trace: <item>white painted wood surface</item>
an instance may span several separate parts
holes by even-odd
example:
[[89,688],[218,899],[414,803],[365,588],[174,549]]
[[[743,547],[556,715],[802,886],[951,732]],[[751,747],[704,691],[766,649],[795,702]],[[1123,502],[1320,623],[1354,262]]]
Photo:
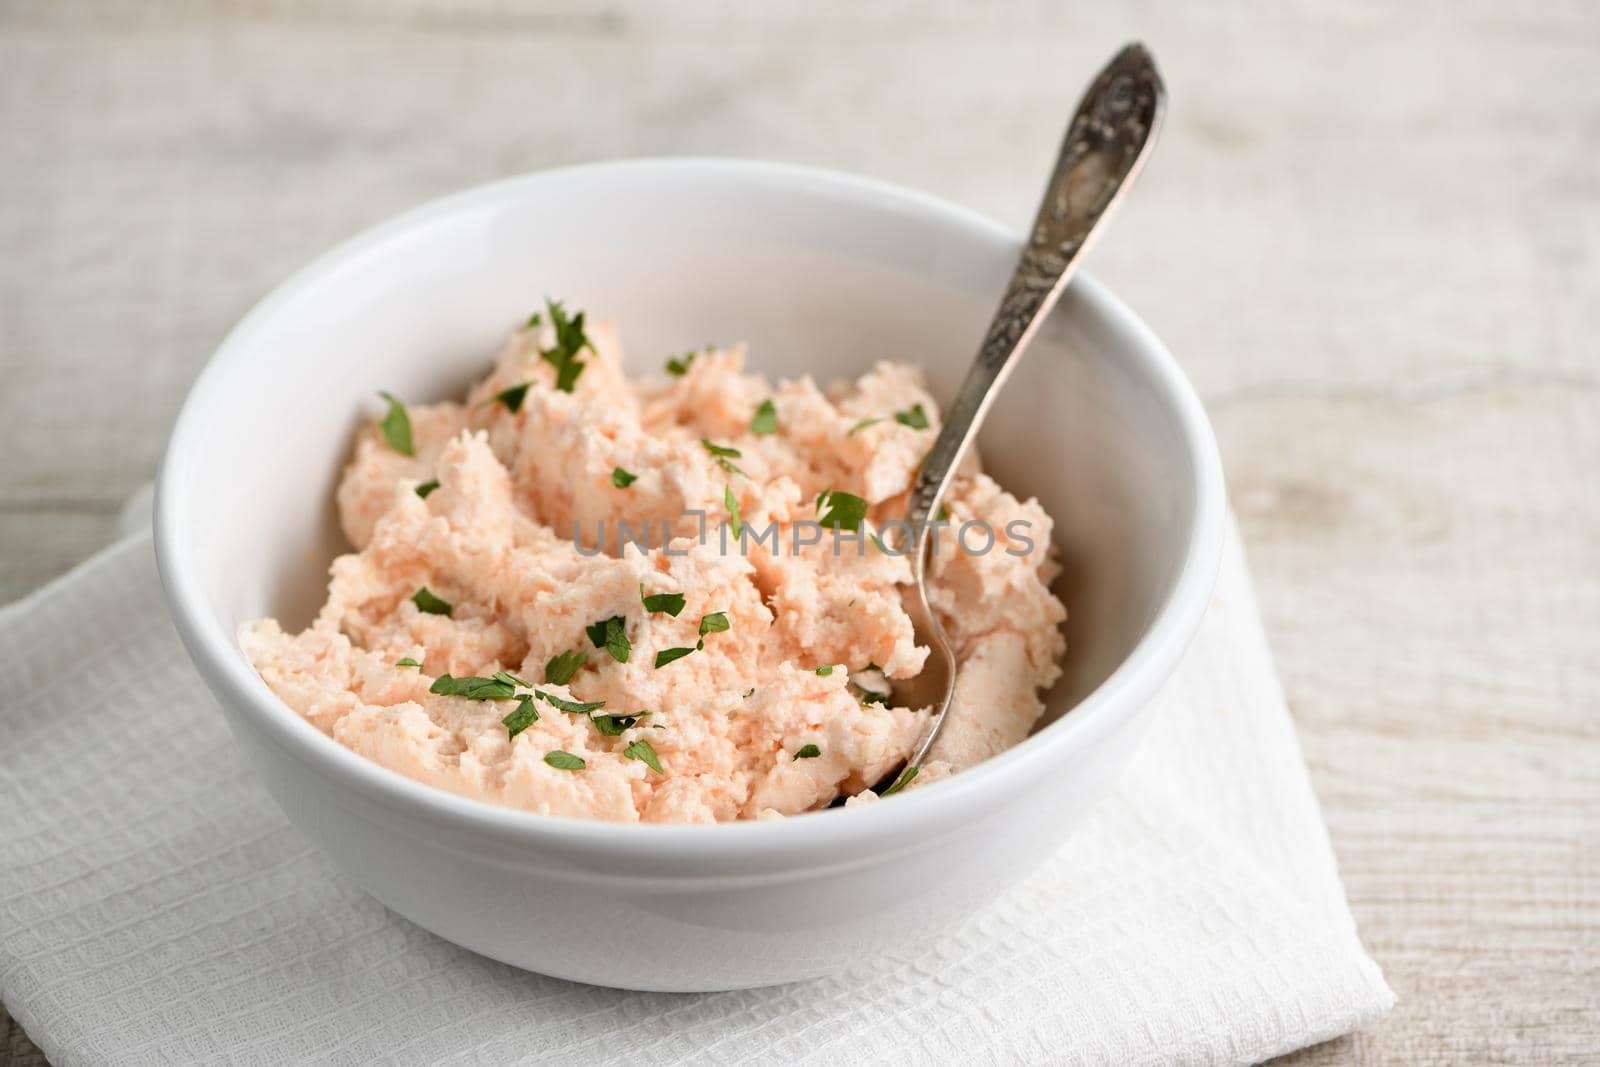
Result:
[[[1041,1],[1011,6],[887,3],[509,5],[257,0],[207,6],[11,0],[0,6],[0,581],[0,598],[21,594],[66,569],[109,538],[118,501],[150,476],[185,388],[227,327],[272,284],[331,243],[420,200],[498,176],[575,161],[646,154],[729,154],[817,163],[920,187],[1021,226],[1085,77],[1125,38],[1143,37],[1164,65],[1174,104],[1156,161],[1092,266],[1160,331],[1194,376],[1214,418],[1280,666],[1364,937],[1402,999],[1378,1028],[1292,1057],[1294,1063],[1566,1062],[1600,1057],[1600,163],[1600,9],[1585,4],[1512,5],[1119,4],[1085,11]],[[0,1064],[42,1061],[8,1019]]]

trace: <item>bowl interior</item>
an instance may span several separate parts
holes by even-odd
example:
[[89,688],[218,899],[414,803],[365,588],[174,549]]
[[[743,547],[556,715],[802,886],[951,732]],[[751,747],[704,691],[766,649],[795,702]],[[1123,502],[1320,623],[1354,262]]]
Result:
[[[1016,256],[1016,241],[994,225],[938,202],[866,182],[789,168],[721,162],[618,164],[545,173],[476,190],[420,209],[337,249],[273,293],[230,337],[190,397],[161,484],[175,556],[192,568],[216,629],[231,646],[239,624],[270,614],[297,628],[309,620],[323,597],[327,564],[344,547],[333,520],[332,492],[356,425],[380,411],[379,388],[417,402],[456,397],[546,293],[619,323],[632,373],[658,373],[665,357],[711,342],[749,341],[750,367],[776,377],[855,375],[882,358],[925,366],[934,394],[947,401],[965,371]],[[1174,413],[1175,371],[1150,334],[1091,281],[1076,282],[994,407],[980,442],[985,467],[1012,493],[1038,498],[1055,520],[1069,617],[1067,674],[1051,695],[1048,719],[1057,718],[1104,681],[1132,650],[1172,592],[1190,548],[1199,500],[1193,432]]]

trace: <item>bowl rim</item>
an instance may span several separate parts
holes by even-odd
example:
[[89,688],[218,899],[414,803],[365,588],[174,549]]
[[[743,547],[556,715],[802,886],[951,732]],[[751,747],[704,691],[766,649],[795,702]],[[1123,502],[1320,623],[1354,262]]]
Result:
[[517,849],[542,846],[598,856],[683,857],[686,848],[708,861],[771,857],[828,848],[838,856],[876,854],[885,843],[925,842],[992,810],[1059,765],[1063,752],[1092,743],[1127,723],[1174,670],[1206,610],[1220,561],[1226,523],[1222,464],[1209,422],[1190,382],[1156,335],[1111,292],[1080,271],[1071,283],[1076,295],[1123,334],[1180,431],[1193,471],[1196,504],[1178,577],[1132,650],[1104,681],[1059,720],[988,761],[892,801],[780,819],[708,824],[635,824],[538,813],[491,805],[413,780],[361,756],[316,729],[270,691],[213,613],[192,559],[189,514],[193,504],[181,480],[185,458],[203,445],[200,427],[256,333],[301,295],[382,250],[394,238],[462,212],[528,196],[541,184],[576,177],[624,174],[646,184],[654,177],[705,177],[824,191],[856,205],[917,212],[931,225],[965,231],[967,236],[1020,248],[1022,240],[1005,226],[975,211],[888,182],[809,166],[717,157],[668,157],[589,163],[522,174],[433,199],[356,234],[319,256],[273,288],[232,328],[205,364],[182,405],[161,463],[154,510],[154,543],[162,583],[179,636],[217,696],[310,770],[341,783],[395,815],[451,831],[484,835]]

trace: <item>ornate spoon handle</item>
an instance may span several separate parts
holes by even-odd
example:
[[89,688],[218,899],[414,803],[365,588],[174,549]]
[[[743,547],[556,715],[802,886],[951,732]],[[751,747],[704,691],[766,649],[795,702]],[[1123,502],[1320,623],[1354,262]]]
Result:
[[906,512],[914,590],[907,603],[919,639],[930,644],[930,660],[907,694],[913,706],[932,706],[933,714],[900,782],[908,781],[932,748],[955,693],[955,660],[948,641],[926,598],[925,576],[932,522],[954,473],[976,435],[989,406],[1015,362],[1061,294],[1083,254],[1140,169],[1152,145],[1165,105],[1165,89],[1147,50],[1133,43],[1120,51],[1090,85],[1070,125],[1024,250],[975,360],[918,475]]
[[1145,160],[1164,111],[1165,90],[1149,54],[1140,44],[1129,44],[1118,53],[1087,90],[1072,121],[1024,249],[978,354],[945,418],[943,427],[921,469],[908,506],[907,522],[916,541],[921,541],[955,470],[971,444],[991,402],[1022,351],[1057,300],[1103,220],[1112,213]]

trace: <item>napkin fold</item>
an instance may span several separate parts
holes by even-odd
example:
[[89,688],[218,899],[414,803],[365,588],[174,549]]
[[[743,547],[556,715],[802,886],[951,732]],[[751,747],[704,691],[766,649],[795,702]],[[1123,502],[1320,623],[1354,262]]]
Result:
[[55,1064],[386,1062],[738,1063],[934,1063],[1211,1064],[1255,1062],[1365,1026],[1388,1010],[1395,998],[1360,943],[1262,632],[1236,530],[1231,530],[1213,604],[1132,767],[1077,835],[1035,875],[954,930],[834,977],[772,989],[709,994],[646,994],[595,989],[519,971],[452,946],[392,914],[347,881],[290,827],[248,771],[167,618],[145,520],[135,512],[136,532],[53,584],[0,612],[0,1000]]

